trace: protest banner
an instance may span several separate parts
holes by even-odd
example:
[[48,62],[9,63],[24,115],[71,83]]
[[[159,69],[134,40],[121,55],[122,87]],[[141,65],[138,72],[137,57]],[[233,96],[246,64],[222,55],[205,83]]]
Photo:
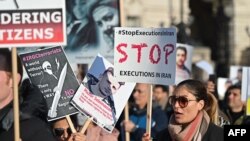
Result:
[[94,61],[79,88],[76,93],[71,102],[75,107],[85,115],[90,116],[88,117],[93,117],[93,121],[98,125],[107,131],[111,133],[113,129],[122,112],[123,109],[136,83],[126,83],[115,80],[117,79],[113,76],[114,66],[99,54]]
[[[51,4],[44,4],[44,2],[34,0],[27,3],[27,1],[20,1],[14,4],[14,1],[9,1],[8,3],[4,3],[0,2],[1,6],[0,11],[0,47],[26,47],[30,46],[34,47],[35,46],[62,45],[66,45],[66,34],[65,11],[65,2],[57,0],[56,1],[48,2]],[[16,5],[16,8],[15,8],[11,5]]]
[[230,66],[229,78],[231,79],[233,84],[238,84],[236,83],[240,84],[242,79],[242,66],[237,66],[231,65],[233,66]]
[[218,88],[217,86],[218,95],[220,100],[223,100],[225,96],[225,94],[228,88],[232,85],[232,81],[228,78],[219,77],[217,83]]
[[[68,39],[67,44],[64,48],[69,60],[73,64],[72,66],[73,70],[77,70],[77,64],[87,64],[89,68],[98,53],[102,54],[107,60],[113,63],[114,56],[113,48],[114,50],[114,27],[118,27],[120,25],[120,21],[118,0],[93,0],[82,2],[76,2],[76,0],[66,0],[66,9],[68,14],[67,25],[67,35]],[[109,17],[109,20],[103,20],[107,17]]]
[[[55,0],[49,4],[47,0],[41,1],[32,0],[20,1],[12,0],[14,1],[0,1],[0,47],[12,47],[12,65],[13,69],[12,72],[14,81],[13,85],[14,95],[14,103],[13,101],[14,109],[14,130],[15,134],[14,139],[16,141],[20,140],[19,115],[18,85],[15,81],[17,80],[16,75],[17,54],[16,47],[24,46],[47,45],[65,44],[66,38],[65,34],[66,29],[65,18],[65,5],[64,1],[59,0]],[[46,10],[46,8],[50,8]]]
[[241,100],[246,103],[246,115],[248,115],[249,117],[250,113],[250,67],[242,67],[242,77],[241,92]]
[[114,56],[115,76],[119,81],[134,82],[146,83],[155,84],[163,84],[165,85],[170,84],[174,84],[175,80],[175,64],[176,60],[175,56],[176,50],[176,32],[174,28],[135,28],[115,27],[115,45]]
[[192,61],[193,47],[191,46],[190,45],[177,43],[176,48],[176,74],[175,83],[176,85],[182,81],[188,79],[192,78],[191,77],[192,65]]
[[[115,76],[118,81],[133,82],[142,83],[157,84],[170,85],[175,83],[176,45],[176,30],[172,28],[136,28],[117,27],[115,30],[115,45],[114,56]],[[147,120],[146,131],[151,137],[151,130],[152,108],[152,85],[150,95],[148,99],[147,106]]]
[[[195,65],[207,73],[208,75],[213,74],[214,74],[214,69],[212,65],[212,63],[211,65],[208,61],[202,60],[197,62],[196,61]],[[190,63],[192,63],[191,61]],[[191,64],[190,65],[191,67]]]
[[62,47],[58,46],[56,47],[48,48],[43,50],[22,54],[20,54],[21,60],[32,83],[38,87],[46,100],[47,104],[49,108],[48,117],[48,122],[71,114],[77,113],[77,109],[70,105],[70,101],[74,95],[79,85],[62,48]]

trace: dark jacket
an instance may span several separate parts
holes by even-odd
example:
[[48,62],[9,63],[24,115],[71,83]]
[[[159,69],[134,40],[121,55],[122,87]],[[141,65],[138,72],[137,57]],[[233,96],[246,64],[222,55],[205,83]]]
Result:
[[[31,115],[20,112],[20,136],[22,140],[23,141],[55,141],[55,139],[49,127],[45,122],[40,119],[36,117],[31,116]],[[0,111],[0,137],[1,141],[14,141],[14,124],[12,103],[9,104]]]
[[[202,139],[202,141],[223,141],[224,139],[224,137],[223,128],[220,127],[215,125],[214,123],[210,122],[208,128],[207,132],[205,134]],[[172,140],[168,130],[168,128],[165,129],[158,134],[157,135],[155,139],[152,140],[156,141],[170,141]]]
[[43,96],[38,87],[32,84],[31,83],[29,79],[25,79],[22,83],[22,85],[20,89],[20,93],[21,97],[20,102],[21,103],[20,110],[25,113],[27,113],[31,115],[39,118],[45,121],[47,121],[47,117],[48,109],[46,101]]
[[[146,107],[144,109],[140,110],[139,110],[135,107],[130,110],[131,112],[129,119],[136,125],[136,129],[135,127],[134,132],[131,133],[131,141],[140,141],[143,135],[146,131],[146,123],[147,119],[146,116],[147,112]],[[159,106],[152,108],[152,117],[151,132],[151,136],[154,137],[155,137],[156,134],[162,130],[167,127],[168,121],[168,119],[164,111],[162,111],[160,106]]]
[[225,113],[229,118],[231,124],[234,125],[250,125],[250,117],[245,114],[246,113],[245,110],[240,111],[242,112],[235,113],[230,110],[231,109],[227,109],[226,108]]

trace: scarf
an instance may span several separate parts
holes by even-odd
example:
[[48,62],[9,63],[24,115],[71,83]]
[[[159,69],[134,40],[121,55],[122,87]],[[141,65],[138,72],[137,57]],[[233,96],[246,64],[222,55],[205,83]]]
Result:
[[210,119],[207,113],[203,110],[204,111],[200,111],[194,120],[191,122],[184,128],[183,125],[177,124],[174,119],[174,118],[173,114],[170,118],[170,124],[168,125],[168,129],[171,137],[173,141],[201,141],[208,128],[208,127],[210,120]]

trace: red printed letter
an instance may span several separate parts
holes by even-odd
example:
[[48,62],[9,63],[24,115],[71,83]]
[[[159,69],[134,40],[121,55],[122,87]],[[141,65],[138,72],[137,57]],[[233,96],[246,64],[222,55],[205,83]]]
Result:
[[165,54],[165,64],[168,64],[168,57],[174,50],[174,46],[172,44],[168,44],[166,45],[165,45],[163,49],[166,53]]
[[126,43],[121,43],[116,47],[117,49],[117,51],[123,55],[124,55],[124,57],[119,59],[119,63],[122,63],[126,61],[128,56],[125,51],[124,51],[120,48],[125,47],[126,49],[127,45]]
[[[150,58],[151,63],[156,64],[160,61],[161,53],[160,47],[156,44],[154,45],[153,46],[150,51],[149,60]],[[154,60],[154,51],[156,47],[157,49],[158,56],[157,60]]]
[[138,50],[138,55],[137,53],[138,59],[137,57],[137,62],[140,63],[141,57],[141,50],[143,47],[147,47],[147,44],[143,43],[140,45],[132,44],[132,48],[137,48]]

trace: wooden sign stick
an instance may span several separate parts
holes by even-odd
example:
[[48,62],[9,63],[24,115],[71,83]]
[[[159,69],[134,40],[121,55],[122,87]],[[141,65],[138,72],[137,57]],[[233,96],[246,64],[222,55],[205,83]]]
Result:
[[19,110],[19,96],[18,92],[17,71],[17,51],[15,47],[13,48],[12,49],[12,69],[13,85],[13,90],[14,98],[13,102],[14,112],[14,140],[16,141],[20,141],[20,127]]
[[69,115],[66,115],[66,119],[67,119],[69,125],[72,132],[72,133],[76,133],[77,132],[71,119]]
[[148,98],[147,107],[147,118],[146,133],[150,134],[148,135],[151,136],[151,127],[152,113],[152,100],[153,90],[152,92],[153,88],[151,87],[153,87],[151,84],[150,89],[150,94]]
[[85,132],[87,129],[89,125],[92,121],[93,117],[89,118],[88,118],[81,130],[80,133],[85,133]]
[[[128,103],[127,103],[124,109],[125,121],[129,121],[129,107]],[[130,141],[130,133],[126,131],[125,134],[125,139],[126,141]]]

